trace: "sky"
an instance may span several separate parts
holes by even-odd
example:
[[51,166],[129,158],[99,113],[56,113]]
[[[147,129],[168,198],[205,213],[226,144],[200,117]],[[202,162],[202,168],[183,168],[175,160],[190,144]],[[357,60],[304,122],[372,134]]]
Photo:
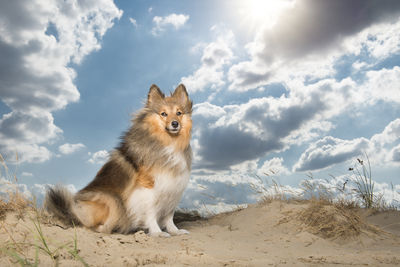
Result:
[[46,185],[63,184],[77,191],[91,181],[130,124],[131,116],[142,107],[151,84],[156,84],[167,94],[180,83],[184,83],[194,103],[192,145],[194,156],[191,180],[180,207],[227,206],[257,201],[257,187],[274,181],[296,192],[301,186],[301,181],[310,177],[333,188],[340,187],[355,174],[348,170],[357,166],[357,158],[370,162],[377,191],[389,202],[400,204],[400,1],[394,0],[325,0],[174,1],[50,0],[0,1],[0,152],[10,170],[2,169],[0,180],[2,193],[12,186],[6,181],[16,175],[20,190],[42,195]]

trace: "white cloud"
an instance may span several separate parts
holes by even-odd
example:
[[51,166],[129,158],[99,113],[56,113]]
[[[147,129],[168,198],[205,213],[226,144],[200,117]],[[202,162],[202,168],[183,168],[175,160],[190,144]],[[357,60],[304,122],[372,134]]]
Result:
[[224,183],[229,183],[234,185],[239,184],[246,184],[253,183],[257,180],[256,179],[252,174],[253,173],[248,173],[239,171],[227,172],[221,171],[223,172],[215,172],[207,173],[204,175],[200,175],[194,174],[193,177],[193,182],[196,187],[199,182],[201,185],[202,181],[206,181],[209,183],[213,183],[217,182]]
[[233,165],[229,168],[233,171],[239,172],[247,174],[256,173],[258,160],[257,159],[255,160],[250,160],[244,161],[238,164]]
[[219,36],[215,42],[212,42],[204,46],[201,60],[201,64],[199,68],[192,74],[188,76],[181,79],[181,83],[185,84],[185,85],[191,93],[211,88],[214,89],[222,86],[225,84],[223,67],[228,64],[229,64],[233,57],[232,47],[234,42],[233,32],[229,31]]
[[374,143],[378,143],[382,146],[386,144],[391,144],[398,140],[400,140],[400,118],[397,119],[389,123],[381,133],[374,135],[371,139]]
[[330,167],[336,164],[352,160],[357,157],[363,157],[365,152],[375,165],[384,164],[389,164],[400,161],[398,157],[399,145],[395,146],[400,140],[400,119],[396,119],[388,124],[382,132],[374,135],[370,139],[362,138],[357,138],[349,140],[345,140],[328,136],[325,137],[310,145],[308,149],[304,152],[303,152],[298,161],[293,167],[293,171],[306,171],[317,170]]
[[289,175],[290,171],[283,165],[283,158],[274,157],[274,158],[264,161],[260,167],[259,166],[261,163],[260,159],[250,160],[244,161],[238,164],[232,165],[230,168],[232,177],[237,177],[240,173],[244,176],[254,175],[256,174],[260,176],[265,176],[263,175],[278,177],[278,176]]
[[153,19],[154,26],[152,29],[152,34],[156,36],[165,31],[167,27],[171,26],[177,30],[178,29],[185,25],[185,24],[189,19],[189,15],[173,13],[169,15],[164,17],[156,16]]
[[290,175],[290,171],[283,165],[283,158],[274,157],[272,159],[265,161],[259,170],[258,169],[259,175],[266,174],[276,176]]
[[[21,194],[26,198],[31,200],[35,200],[35,202],[39,208],[42,204],[48,187],[54,186],[50,184],[35,184],[31,186],[21,183],[12,182],[8,180],[3,177],[0,177],[0,196],[7,198],[11,194],[17,192]],[[73,184],[64,185],[71,192],[76,194],[77,190]]]
[[109,157],[109,153],[105,150],[101,150],[92,154],[91,158],[87,161],[93,164],[103,164],[107,161]]
[[224,108],[219,106],[214,105],[207,102],[202,102],[204,103],[195,104],[193,108],[196,115],[197,116],[202,116],[206,118],[211,117],[218,118],[226,114],[226,112]]
[[364,99],[370,102],[375,103],[380,100],[390,103],[400,103],[400,95],[399,91],[400,85],[400,67],[396,66],[392,69],[383,69],[375,71],[367,71],[366,76],[367,80],[366,80],[364,88],[359,88],[365,90],[365,94]]
[[136,19],[132,18],[129,18],[129,20],[136,29],[138,26]]
[[[35,144],[16,144],[12,146],[8,143],[4,142],[5,146],[1,146],[3,154],[6,160],[10,164],[18,164],[24,162],[37,163],[41,163],[46,161],[51,158],[52,154],[46,147]],[[14,156],[16,152],[19,155],[17,160]]]
[[228,75],[228,79],[231,83],[229,87],[230,90],[242,92],[259,87],[268,83],[268,82],[272,82],[271,76],[274,72],[271,66],[267,66],[264,64],[258,63],[251,61],[244,61],[239,63],[232,66],[229,70]]
[[53,117],[51,113],[45,110],[41,112],[24,112],[16,108],[12,112],[3,115],[0,119],[0,147],[4,156],[13,159],[12,155],[16,152],[20,155],[19,162],[43,162],[47,160],[51,157],[51,153],[44,145],[39,145],[55,139],[62,133],[62,130],[55,125]]
[[122,13],[111,0],[67,2],[49,1],[45,2],[37,0],[26,3],[15,1],[0,2],[0,59],[0,82],[1,100],[12,110],[7,114],[2,114],[0,121],[0,147],[3,153],[10,154],[16,151],[20,154],[20,162],[42,162],[48,160],[52,155],[45,145],[55,140],[62,134],[62,130],[54,124],[53,111],[64,108],[69,103],[78,101],[80,94],[74,83],[76,72],[70,67],[70,63],[79,64],[85,56],[95,50],[101,49],[100,42],[103,35],[113,24],[114,19],[121,17]]
[[399,162],[398,153],[398,147],[400,144],[400,118],[389,123],[382,132],[374,135],[370,139],[372,144],[369,153],[375,162],[380,163],[386,163],[390,164]]
[[192,54],[197,54],[202,52],[207,45],[208,44],[204,42],[200,42],[194,45],[194,46],[190,48],[189,52]]
[[85,148],[85,145],[81,144],[83,143],[71,144],[67,143],[60,146],[59,147],[60,154],[61,153],[66,155],[71,154],[81,149]]
[[0,195],[5,196],[7,196],[12,193],[18,192],[28,199],[32,199],[32,195],[28,188],[26,184],[20,184],[12,182],[8,180],[3,177],[0,177]]
[[344,162],[348,160],[352,160],[356,157],[360,157],[367,148],[368,150],[369,142],[366,138],[359,138],[351,140],[344,140],[336,138],[329,136],[327,136],[318,141],[310,146],[301,156],[298,162],[293,166],[293,171],[309,171],[321,169],[329,167],[335,164]]
[[343,45],[346,51],[353,54],[358,55],[365,49],[373,57],[380,62],[385,59],[394,54],[398,54],[400,51],[400,37],[398,33],[400,32],[400,21],[398,20],[393,22],[385,23],[381,23],[373,25],[367,28],[355,35],[348,38],[344,41]]

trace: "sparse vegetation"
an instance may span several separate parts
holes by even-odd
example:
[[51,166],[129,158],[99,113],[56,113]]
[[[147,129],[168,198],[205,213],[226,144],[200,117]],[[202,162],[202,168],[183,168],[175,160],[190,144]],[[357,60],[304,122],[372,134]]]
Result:
[[[293,201],[307,201],[307,207],[293,217],[282,220],[297,219],[309,232],[331,240],[352,238],[364,232],[373,233],[379,233],[379,229],[366,223],[360,214],[363,207],[371,212],[382,211],[396,208],[388,205],[384,200],[383,195],[375,193],[375,184],[372,177],[371,163],[367,155],[365,154],[366,161],[358,158],[355,166],[348,170],[352,172],[352,176],[345,180],[343,184],[332,183],[330,180],[315,179],[312,173],[307,174],[308,178],[302,181],[299,186],[299,190],[295,191],[289,187],[281,185],[270,173],[266,173],[264,178],[257,176],[259,183],[251,185],[255,192],[260,194],[260,203],[269,203],[275,200],[292,202]],[[392,184],[392,191],[395,195],[394,187]],[[333,175],[331,179],[336,179]]]
[[[353,168],[349,168],[353,173],[352,181],[355,183],[356,187],[355,191],[363,202],[366,208],[369,208],[373,207],[374,201],[374,183],[372,180],[372,174],[370,162],[368,157],[366,154],[367,162],[367,167],[362,159],[357,158],[357,164]],[[361,171],[359,170],[359,166],[361,166]]]
[[[21,213],[24,209],[28,208],[32,208],[35,206],[33,201],[28,199],[20,193],[17,186],[18,180],[16,174],[11,174],[7,165],[2,155],[0,153],[0,176],[5,178],[12,189],[7,192],[2,193],[6,195],[0,195],[0,220],[5,218],[6,212],[13,211]],[[16,159],[18,162],[18,154],[16,154]]]
[[[299,197],[303,199],[312,200],[322,200],[330,202],[334,199],[334,194],[330,188],[323,184],[315,180],[312,173],[310,173],[307,175],[309,179],[306,179],[300,182],[300,189],[301,189]],[[329,183],[326,179],[325,182]]]
[[[32,218],[31,219],[35,229],[29,229],[30,233],[35,237],[37,242],[33,243],[21,242],[17,242],[10,234],[10,238],[12,241],[5,244],[0,248],[0,251],[7,255],[17,263],[22,266],[39,266],[39,252],[41,252],[45,255],[50,258],[54,266],[58,266],[59,262],[59,257],[62,252],[65,251],[71,255],[74,259],[80,262],[85,266],[89,266],[83,258],[79,255],[78,242],[77,235],[75,230],[73,241],[69,242],[59,245],[54,245],[50,243],[48,239],[43,232],[41,224],[39,220],[40,217]],[[34,259],[30,258],[30,256],[26,253],[30,248],[34,248],[35,254]]]
[[[371,163],[367,154],[365,154],[365,160],[357,158],[354,166],[348,169],[352,174],[341,184],[333,183],[328,179],[315,179],[312,173],[307,173],[307,178],[301,181],[298,189],[293,189],[288,186],[281,185],[276,178],[274,178],[275,173],[271,171],[267,173],[262,177],[255,175],[258,182],[250,185],[253,190],[260,196],[260,202],[270,202],[274,200],[297,201],[309,200],[314,201],[320,201],[350,208],[356,207],[361,208],[373,209],[378,211],[383,210],[398,209],[392,205],[388,205],[384,198],[383,194],[378,194],[375,190],[375,183],[373,180]],[[391,184],[392,198],[395,199],[395,194],[399,194],[394,189],[392,182]],[[336,180],[336,176],[330,175],[332,179]]]
[[272,170],[268,170],[270,171],[264,173],[265,176],[254,175],[257,179],[257,183],[251,183],[249,184],[253,191],[260,196],[260,203],[269,203],[275,200],[286,201],[292,198],[290,197],[296,193],[289,189],[284,186],[274,177],[277,174]]
[[354,173],[350,179],[356,186],[355,191],[358,197],[366,208],[380,208],[381,200],[381,196],[380,198],[375,194],[374,189],[375,184],[372,178],[372,173],[371,166],[368,155],[365,153],[367,164],[365,164],[363,159],[357,158],[357,162],[353,167],[348,169]]
[[296,217],[309,229],[307,230],[324,238],[334,239],[348,239],[359,235],[362,231],[367,230],[370,232],[378,232],[378,229],[364,222],[358,212],[356,206],[343,205],[340,203],[332,203],[321,200],[311,200],[307,208],[300,212]]
[[73,248],[68,250],[68,251],[74,258],[82,263],[85,267],[89,266],[85,260],[79,255],[80,250],[78,248],[78,241],[76,231],[75,225],[74,227],[74,233]]
[[[76,260],[82,263],[85,266],[89,266],[79,254],[77,234],[75,230],[73,241],[68,242],[58,245],[54,245],[54,242],[49,241],[44,232],[42,226],[42,222],[49,223],[49,216],[41,209],[37,207],[35,199],[29,199],[20,192],[17,186],[18,182],[16,174],[10,175],[8,166],[0,153],[0,162],[3,172],[0,172],[7,180],[11,189],[4,195],[0,195],[0,230],[4,231],[9,236],[9,240],[0,245],[0,254],[4,254],[10,257],[10,261],[14,264],[18,264],[21,266],[40,266],[39,253],[43,254],[50,258],[54,266],[58,266],[59,262],[59,254],[63,251],[71,255]],[[5,221],[7,214],[15,215],[20,221],[24,221],[28,217],[33,226],[33,229],[28,226],[28,224],[23,224],[27,231],[22,236],[22,241],[14,236],[13,226],[7,224]],[[34,257],[28,253],[34,249]],[[36,242],[25,242],[33,238]],[[16,158],[18,162],[18,156]]]

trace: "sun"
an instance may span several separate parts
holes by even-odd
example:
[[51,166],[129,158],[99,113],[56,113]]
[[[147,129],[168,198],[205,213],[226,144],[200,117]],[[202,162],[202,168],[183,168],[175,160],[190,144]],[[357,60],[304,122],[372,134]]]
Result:
[[242,22],[246,24],[251,28],[266,27],[271,28],[274,26],[282,12],[284,10],[292,5],[294,1],[290,0],[239,0],[237,6],[240,16]]

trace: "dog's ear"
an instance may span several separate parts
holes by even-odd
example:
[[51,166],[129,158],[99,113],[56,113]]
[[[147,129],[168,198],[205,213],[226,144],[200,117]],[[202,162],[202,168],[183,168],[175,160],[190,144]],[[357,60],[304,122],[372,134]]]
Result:
[[189,98],[187,91],[184,85],[182,84],[180,84],[175,90],[173,94],[172,93],[172,98],[173,98],[180,104],[184,107],[185,111],[185,113],[191,113],[192,109],[192,102]]
[[145,104],[149,107],[153,106],[156,103],[160,103],[165,97],[165,96],[162,91],[161,91],[157,85],[153,84],[154,85],[151,85],[148,95],[147,104]]

